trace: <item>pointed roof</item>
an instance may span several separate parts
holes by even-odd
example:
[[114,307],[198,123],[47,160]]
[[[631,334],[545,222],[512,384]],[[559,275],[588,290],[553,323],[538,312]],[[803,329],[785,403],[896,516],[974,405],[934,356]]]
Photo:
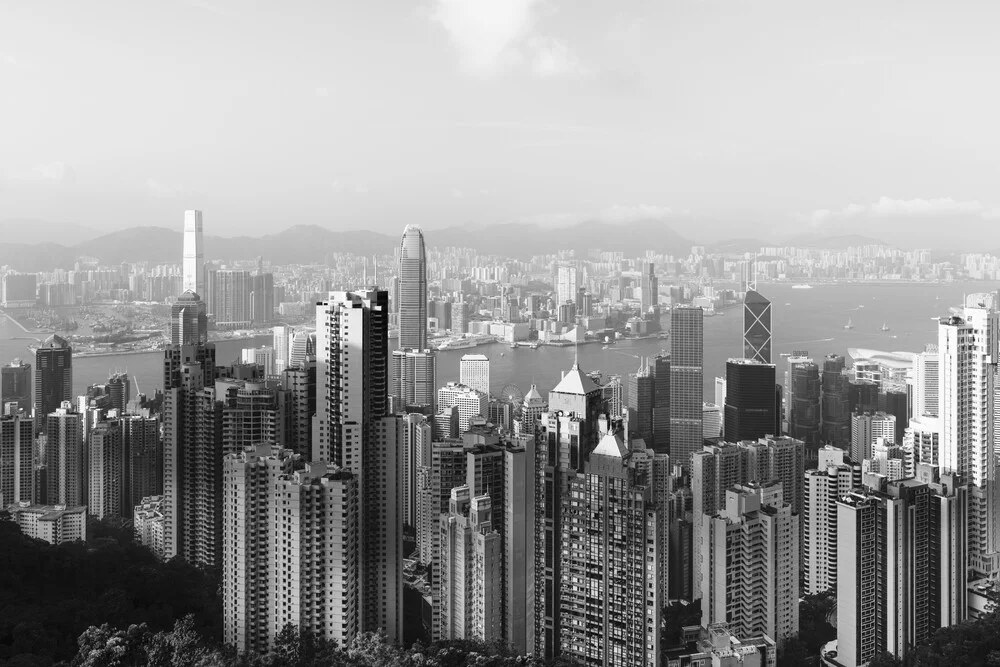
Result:
[[628,452],[623,440],[620,436],[609,432],[605,434],[597,446],[592,452],[592,455],[600,455],[618,458],[624,458]]
[[529,403],[533,401],[538,402],[542,402],[543,400],[540,394],[537,389],[537,385],[532,384],[529,390],[524,397],[524,402]]
[[574,363],[570,371],[566,373],[562,379],[552,391],[558,393],[580,395],[585,395],[591,392],[599,390],[598,385],[590,378],[581,371],[578,364]]

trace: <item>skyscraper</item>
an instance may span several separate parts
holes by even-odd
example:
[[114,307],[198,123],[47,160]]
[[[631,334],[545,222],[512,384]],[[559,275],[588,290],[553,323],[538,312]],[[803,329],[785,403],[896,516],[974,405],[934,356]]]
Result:
[[670,457],[673,464],[681,466],[685,471],[690,469],[692,454],[700,450],[703,439],[702,409],[703,397],[703,312],[700,307],[674,306],[671,313],[670,422]]
[[641,277],[641,293],[640,306],[643,314],[647,313],[650,309],[658,305],[658,280],[655,271],[655,264],[651,262],[644,266],[645,270]]
[[402,639],[402,518],[400,496],[403,427],[400,419],[389,415],[388,293],[384,291],[367,289],[359,292],[331,292],[328,300],[317,305],[317,414],[314,423],[312,460],[332,463],[357,477],[361,502],[360,516],[361,536],[360,575],[361,631],[383,629],[391,641]]
[[821,384],[819,367],[811,361],[797,364],[792,370],[791,393],[791,414],[789,435],[806,443],[807,451],[811,452],[808,458],[811,462],[815,460],[815,452],[819,445],[822,422],[821,417]]
[[862,472],[860,463],[851,463],[845,456],[846,452],[842,449],[828,445],[819,451],[817,468],[805,471],[803,525],[803,579],[806,593],[812,595],[827,591],[835,585],[837,580],[837,521],[836,502],[861,486]]
[[778,436],[774,431],[776,407],[774,397],[775,375],[775,367],[771,364],[758,361],[754,359],[730,359],[727,363],[726,393],[724,411],[724,438],[730,442],[739,442],[745,440],[756,440],[767,435]]
[[45,417],[45,427],[46,442],[44,456],[46,464],[46,504],[86,505],[88,498],[87,462],[85,457],[80,414],[74,411],[72,403],[65,401],[62,406]]
[[767,364],[771,364],[771,347],[772,341],[771,326],[771,302],[754,289],[748,289],[745,295],[743,312],[744,320],[743,329],[744,357]]
[[22,502],[32,503],[34,492],[34,424],[28,416],[8,415],[0,415],[0,507],[5,507]]
[[183,275],[182,290],[194,292],[205,299],[203,229],[202,214],[201,210],[186,210],[184,220],[183,257]]
[[654,419],[655,381],[648,364],[645,359],[640,359],[640,368],[627,376],[626,403],[628,411],[628,440],[643,439],[647,447],[652,448],[654,443],[653,421]]
[[895,436],[896,428],[894,416],[881,412],[872,413],[854,414],[851,418],[851,441],[850,456],[853,461],[860,462],[871,457],[872,453],[872,445],[880,438],[891,444],[895,443]]
[[427,348],[427,272],[425,246],[422,230],[416,225],[407,225],[402,236],[399,260],[399,336],[398,345],[400,349],[410,349],[423,350]]
[[105,421],[97,424],[90,434],[88,441],[88,464],[89,484],[88,514],[99,520],[109,517],[131,517],[133,513],[130,507],[127,513],[123,512],[122,500],[124,483],[122,436],[121,428],[117,421]]
[[193,345],[208,343],[206,306],[202,299],[202,295],[189,291],[184,291],[171,307],[170,341],[172,345]]
[[486,355],[480,354],[466,354],[461,358],[460,365],[460,383],[489,396],[490,392],[490,359]]
[[914,374],[913,384],[912,413],[913,417],[921,417],[925,415],[936,417],[939,413],[939,365],[940,361],[938,347],[935,343],[927,346],[924,351],[916,355],[913,368]]
[[285,324],[281,324],[273,327],[272,331],[273,337],[272,342],[272,346],[274,350],[274,356],[275,372],[280,374],[289,366],[292,336],[292,328]]
[[60,408],[63,402],[72,400],[72,349],[68,341],[57,335],[52,335],[38,347],[36,352],[35,375],[35,414],[36,430],[41,431],[44,427],[48,415]]
[[0,368],[0,414],[3,414],[8,404],[12,403],[26,416],[30,417],[32,406],[32,379],[31,374],[32,368],[30,364],[22,363],[20,359],[14,359],[11,363]]
[[206,301],[210,314],[214,317],[217,327],[221,329],[249,329],[254,322],[253,311],[253,287],[254,275],[248,270],[214,270],[209,272]]
[[831,354],[825,357],[822,371],[821,390],[822,438],[826,443],[844,447],[849,440],[850,434],[849,379],[845,372],[845,360],[843,356]]
[[487,405],[486,395],[462,384],[453,382],[449,382],[438,390],[437,397],[437,406],[439,413],[454,406],[458,406],[459,416],[459,436],[470,428],[470,419],[479,416],[485,416]]
[[[669,453],[670,433],[670,388],[671,356],[666,353],[660,353],[653,357],[650,368],[653,377],[654,391],[653,397],[652,420],[653,441],[648,445],[656,452],[665,454]],[[614,412],[609,410],[609,417],[617,417]]]

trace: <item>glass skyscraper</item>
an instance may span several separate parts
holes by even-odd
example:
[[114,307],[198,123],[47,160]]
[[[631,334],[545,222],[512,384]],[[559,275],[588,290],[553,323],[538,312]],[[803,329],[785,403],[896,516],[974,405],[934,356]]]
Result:
[[423,350],[427,348],[427,290],[426,257],[423,234],[419,227],[409,224],[405,229],[401,241],[399,261],[399,301],[398,305],[399,321],[399,349],[410,349]]
[[703,438],[702,410],[703,392],[703,312],[700,307],[684,306],[675,306],[671,313],[670,419],[670,455],[672,463],[682,466],[684,470],[690,470],[691,454],[701,449]]
[[753,359],[766,364],[771,363],[771,302],[758,292],[749,288],[745,295],[743,312],[744,316],[744,358]]

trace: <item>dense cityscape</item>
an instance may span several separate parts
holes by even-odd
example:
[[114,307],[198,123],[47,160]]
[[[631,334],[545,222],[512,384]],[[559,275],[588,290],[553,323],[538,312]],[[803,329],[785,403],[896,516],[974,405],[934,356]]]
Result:
[[[693,246],[628,258],[619,252],[563,253],[518,260],[435,246],[418,226],[407,225],[397,246],[371,256],[343,255],[326,266],[271,266],[266,257],[207,259],[202,211],[185,211],[177,264],[102,266],[98,258],[80,258],[73,271],[3,272],[0,295],[6,317],[21,329],[0,372],[0,487],[9,597],[0,601],[0,657],[10,665],[225,664],[517,664],[702,666],[970,664],[997,648],[990,632],[1000,558],[1000,499],[995,484],[1000,437],[1000,292],[983,290],[943,304],[921,350],[905,352],[858,348],[813,357],[807,349],[777,353],[771,291],[784,282],[805,291],[833,282],[996,280],[997,260],[984,254],[932,262],[928,253],[870,245],[829,252],[775,247],[730,254]],[[128,582],[101,583],[131,602],[106,602],[61,619],[16,599],[45,598],[29,564],[72,559],[99,582],[120,570],[165,589],[139,595]],[[155,357],[160,376],[147,394],[123,367],[74,391],[74,362],[99,356]],[[706,318],[729,314],[741,327],[721,376],[707,375]],[[644,342],[660,347],[654,354],[630,354],[630,373],[584,367],[579,356],[607,360]],[[495,377],[508,356],[530,355],[533,377]],[[547,377],[540,347],[568,348],[571,361]],[[461,355],[455,376],[438,363],[452,352]],[[889,347],[894,329],[884,322],[876,335]],[[218,353],[225,340],[240,349],[233,359]]]

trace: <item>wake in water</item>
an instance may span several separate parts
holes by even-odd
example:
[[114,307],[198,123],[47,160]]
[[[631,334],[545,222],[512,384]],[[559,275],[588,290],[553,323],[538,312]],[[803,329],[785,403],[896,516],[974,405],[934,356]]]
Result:
[[789,342],[783,342],[782,345],[797,345],[813,343],[820,343],[831,342],[836,339],[831,337],[832,338],[817,339],[801,341]]

